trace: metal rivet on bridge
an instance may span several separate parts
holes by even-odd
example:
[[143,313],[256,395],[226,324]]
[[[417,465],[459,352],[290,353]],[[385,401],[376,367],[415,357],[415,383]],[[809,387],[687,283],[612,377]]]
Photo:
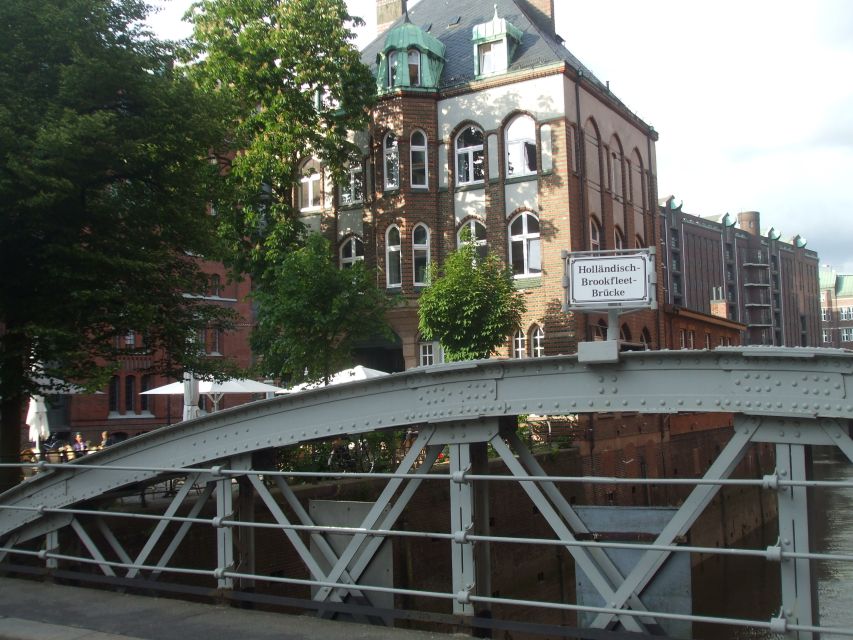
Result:
[[797,387],[798,386],[798,382],[796,381],[795,380],[792,384],[793,387]]

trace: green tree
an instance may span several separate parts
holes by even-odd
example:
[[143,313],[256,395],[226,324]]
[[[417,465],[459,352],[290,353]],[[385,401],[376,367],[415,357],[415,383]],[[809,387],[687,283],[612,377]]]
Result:
[[419,330],[427,340],[439,340],[444,350],[445,358],[450,361],[486,358],[520,326],[521,318],[526,309],[522,295],[515,290],[512,274],[495,254],[489,254],[484,258],[478,257],[474,244],[465,240],[456,251],[450,253],[442,265],[434,264],[430,266],[430,285],[421,295],[419,303]]
[[220,97],[200,95],[193,84],[174,69],[171,47],[150,37],[139,26],[148,9],[141,0],[5,0],[0,3],[0,255],[0,457],[5,463],[18,458],[22,411],[30,393],[48,391],[45,380],[34,380],[31,371],[40,363],[43,374],[97,386],[105,382],[119,337],[132,330],[142,333],[146,352],[170,354],[157,364],[159,369],[211,371],[193,341],[204,326],[229,327],[230,315],[188,294],[205,290],[206,280],[193,256],[214,256],[218,245],[207,206],[208,191],[216,184],[218,167],[206,156],[223,134],[214,124],[222,120]]
[[331,259],[329,242],[319,235],[313,233],[303,247],[290,251],[276,269],[270,285],[256,292],[257,301],[265,311],[258,319],[252,338],[253,348],[263,355],[260,366],[265,374],[287,379],[292,382],[328,380],[332,373],[352,365],[352,350],[358,343],[387,331],[385,315],[389,300],[377,286],[375,274],[358,261],[345,269],[339,269]]
[[337,184],[343,181],[349,161],[361,159],[361,152],[351,140],[351,132],[365,129],[369,122],[369,109],[375,101],[375,81],[353,44],[354,34],[350,28],[363,22],[349,15],[344,0],[200,0],[188,14],[194,25],[194,42],[186,53],[193,76],[210,92],[229,95],[235,108],[228,116],[228,155],[231,170],[227,172],[225,195],[214,203],[221,225],[222,236],[230,243],[233,269],[253,276],[255,286],[265,288],[267,278],[274,278],[286,253],[300,244],[304,234],[294,196],[307,158],[315,157]]

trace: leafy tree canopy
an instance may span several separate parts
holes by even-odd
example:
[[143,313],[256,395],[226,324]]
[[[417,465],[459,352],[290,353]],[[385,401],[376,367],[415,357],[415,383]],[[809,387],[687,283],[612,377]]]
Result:
[[388,331],[385,316],[388,304],[385,294],[377,287],[375,274],[364,267],[363,262],[356,262],[346,269],[339,269],[331,259],[329,242],[317,234],[312,234],[303,247],[291,251],[275,269],[274,285],[255,292],[258,302],[266,311],[259,319],[252,338],[254,349],[264,355],[260,365],[264,373],[296,382],[329,380],[330,375],[351,365],[353,348],[360,342]]
[[171,47],[150,37],[139,27],[148,10],[141,0],[3,0],[0,4],[0,244],[0,388],[2,420],[0,455],[6,460],[18,453],[21,410],[27,393],[45,391],[29,372],[39,362],[47,375],[99,385],[108,373],[104,363],[113,356],[117,337],[132,330],[143,334],[145,351],[168,352],[172,360],[160,364],[210,373],[192,341],[201,327],[213,325],[227,328],[230,315],[190,294],[203,291],[207,284],[193,256],[216,257],[218,246],[206,200],[218,177],[218,167],[206,156],[224,134],[216,125],[224,109],[219,97],[201,95],[190,81],[174,70]]
[[443,347],[446,360],[453,361],[486,358],[519,327],[525,308],[523,297],[515,289],[512,274],[495,254],[489,254],[484,258],[478,257],[475,246],[468,237],[455,252],[450,253],[442,265],[432,264],[430,268],[430,286],[421,293],[419,305],[419,331],[428,340],[438,340]]
[[272,276],[286,253],[300,242],[303,230],[294,201],[294,188],[298,186],[304,160],[315,156],[336,181],[342,180],[346,164],[362,155],[351,141],[351,132],[366,129],[376,86],[369,70],[361,63],[351,28],[363,22],[349,15],[344,0],[200,0],[188,14],[194,25],[194,43],[186,52],[193,76],[211,92],[230,95],[235,108],[229,115],[228,195],[215,203],[223,235],[231,245],[232,265],[238,272],[251,274],[257,285],[263,287],[265,278]]

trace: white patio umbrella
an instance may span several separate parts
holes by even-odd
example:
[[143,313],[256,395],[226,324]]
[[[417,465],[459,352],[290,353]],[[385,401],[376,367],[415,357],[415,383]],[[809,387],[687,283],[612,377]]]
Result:
[[29,439],[35,442],[35,451],[40,453],[40,444],[41,440],[46,439],[50,432],[48,416],[48,411],[44,397],[40,395],[32,395],[30,399],[25,423],[29,426]]
[[191,420],[200,416],[200,409],[198,405],[199,399],[199,380],[190,374],[185,374],[182,387],[182,391],[184,399],[183,412],[182,417],[183,421]]
[[[218,404],[224,394],[237,394],[272,393],[284,390],[280,387],[249,379],[238,379],[234,378],[219,382],[204,380],[194,380],[196,386],[194,406],[197,407],[198,395],[203,394],[209,397],[214,405],[214,410],[218,410]],[[185,414],[189,404],[187,397],[191,402],[192,394],[192,389],[184,389],[189,380],[185,380],[172,383],[142,392],[146,395],[185,395]],[[186,395],[188,390],[191,395]]]
[[[390,375],[386,372],[365,367],[361,365],[357,366],[337,372],[330,377],[329,386],[333,385],[385,376]],[[312,383],[302,383],[275,393],[279,394],[284,394],[295,393],[306,390],[322,388],[325,384],[321,381]]]

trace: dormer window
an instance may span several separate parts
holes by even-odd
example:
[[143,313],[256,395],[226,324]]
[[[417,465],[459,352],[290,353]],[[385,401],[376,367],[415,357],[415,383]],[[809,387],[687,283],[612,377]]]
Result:
[[437,89],[444,65],[445,46],[436,38],[405,19],[402,23],[390,30],[386,37],[382,51],[377,54],[377,81],[379,93],[400,88],[416,89],[420,91],[433,91]]
[[388,86],[393,87],[398,85],[398,61],[399,53],[396,51],[390,51],[388,54]]
[[491,21],[474,26],[472,36],[475,49],[475,75],[480,76],[486,76],[506,72],[511,64],[513,54],[520,43],[523,35],[521,31],[506,20],[498,17],[496,5],[495,14]]
[[408,52],[408,62],[409,86],[419,86],[420,84],[421,53],[416,49],[410,49]]

